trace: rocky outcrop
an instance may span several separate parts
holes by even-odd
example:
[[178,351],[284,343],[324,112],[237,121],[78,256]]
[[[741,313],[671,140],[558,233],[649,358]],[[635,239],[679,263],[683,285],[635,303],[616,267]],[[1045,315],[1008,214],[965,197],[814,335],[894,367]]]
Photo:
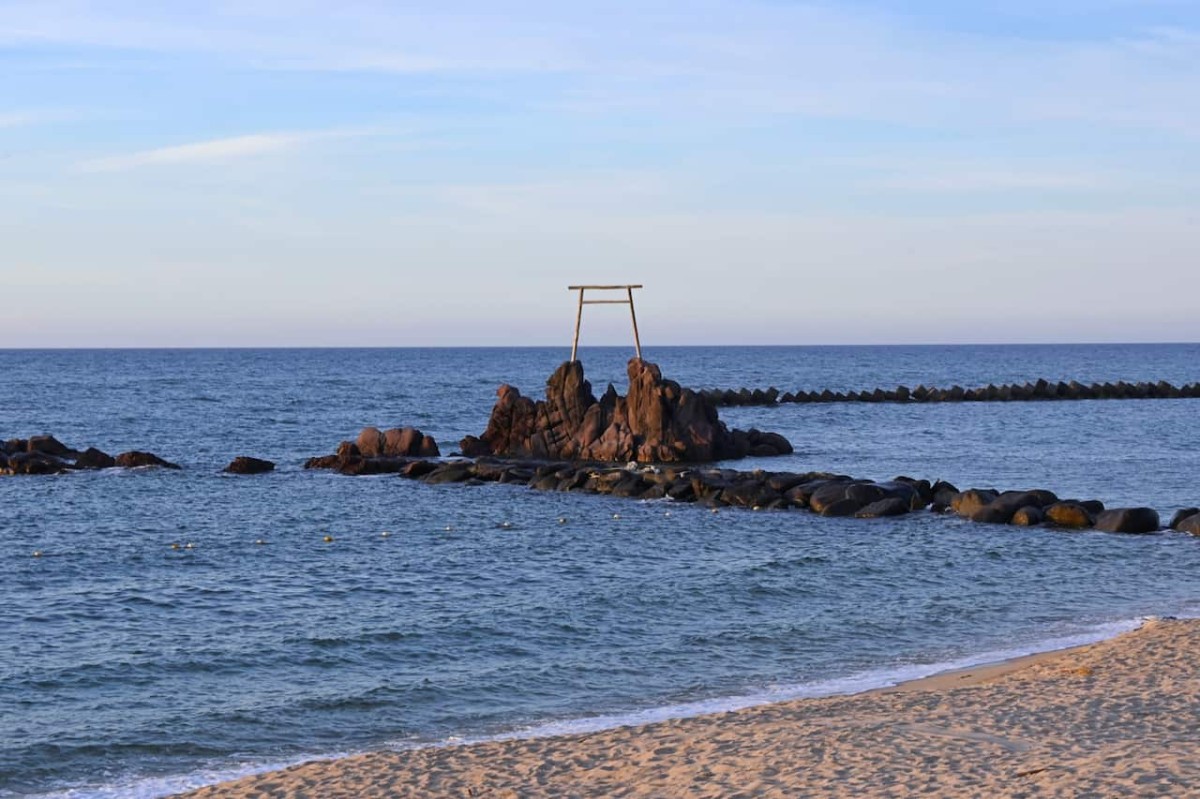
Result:
[[275,470],[275,463],[270,461],[247,456],[238,456],[228,465],[223,470],[225,473],[245,475],[266,473]]
[[116,467],[133,468],[145,466],[158,466],[173,469],[181,468],[150,453],[133,451],[120,455],[115,458],[100,450],[92,447],[80,452],[69,447],[50,435],[42,435],[24,439],[10,439],[0,444],[0,475],[39,475],[58,474],[81,470],[95,470]]
[[718,418],[715,406],[701,395],[662,377],[658,366],[636,358],[628,363],[629,394],[620,397],[611,385],[598,401],[594,396],[580,361],[564,362],[548,379],[545,400],[535,401],[522,395],[515,386],[502,385],[485,431],[480,437],[469,436],[461,441],[462,453],[470,457],[495,456],[552,460],[661,463],[704,462],[753,456],[772,456],[793,452],[790,443],[779,434],[728,429]]
[[440,457],[440,450],[435,439],[412,427],[396,428],[383,431],[373,427],[367,427],[362,430],[355,441],[342,441],[333,455],[310,458],[304,465],[304,469],[328,469],[351,475],[384,474],[399,473],[416,458]]

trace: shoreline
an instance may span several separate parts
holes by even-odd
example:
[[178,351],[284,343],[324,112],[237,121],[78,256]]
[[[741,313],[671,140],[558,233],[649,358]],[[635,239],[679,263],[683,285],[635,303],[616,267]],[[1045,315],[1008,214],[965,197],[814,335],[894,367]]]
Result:
[[[1130,690],[1126,677],[1179,683],[1170,666],[1186,668],[1200,644],[1200,620],[1148,619],[1138,627],[1101,640],[967,666],[856,693],[790,699],[700,715],[546,736],[523,734],[315,760],[219,783],[174,796],[186,798],[344,796],[728,796],[751,787],[763,795],[839,795],[848,773],[877,771],[880,784],[868,780],[854,788],[855,795],[956,795],[974,790],[998,796],[1067,796],[1103,785],[1110,796],[1127,790],[1123,776],[1084,757],[1081,767],[1071,769],[1075,786],[1066,794],[1037,775],[1062,772],[1062,767],[1032,764],[1031,754],[1083,747],[1073,734],[1038,745],[1037,736],[1015,735],[1004,727],[1046,722],[1047,704],[1060,710],[1050,716],[1052,727],[1068,721],[1072,713],[1112,716],[1101,725],[1093,718],[1078,719],[1075,726],[1105,729],[1108,736],[1146,725],[1146,718],[1104,710],[1074,694],[1085,688],[1122,706],[1118,698]],[[1196,761],[1179,753],[1200,754],[1200,732],[1176,729],[1174,739],[1149,756],[1165,784],[1178,787],[1182,780],[1199,779]],[[1136,703],[1185,704],[1187,711],[1172,710],[1154,727],[1160,736],[1172,718],[1184,725],[1200,711],[1199,685],[1186,691],[1137,691]],[[895,792],[898,774],[914,779],[945,759],[954,764],[934,771],[936,780]],[[829,770],[826,743],[838,744],[840,759],[857,767]],[[1018,774],[1030,793],[1006,793],[1005,781]],[[1141,731],[1121,743],[1137,747],[1147,736]],[[968,764],[961,759],[964,748],[980,756]],[[896,750],[881,761],[879,746]],[[1014,759],[1025,764],[1019,769],[1000,762]],[[1114,685],[1098,685],[1102,671]],[[922,756],[912,747],[920,739]]]

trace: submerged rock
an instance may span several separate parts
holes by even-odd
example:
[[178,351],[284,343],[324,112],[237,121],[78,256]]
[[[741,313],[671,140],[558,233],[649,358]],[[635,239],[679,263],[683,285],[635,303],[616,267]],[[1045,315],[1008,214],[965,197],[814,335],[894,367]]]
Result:
[[249,475],[250,474],[260,474],[270,472],[275,469],[276,463],[269,461],[247,456],[238,456],[223,470],[225,473]]
[[167,461],[152,453],[140,451],[130,451],[116,456],[114,465],[124,468],[158,467],[176,470],[182,469],[179,465]]

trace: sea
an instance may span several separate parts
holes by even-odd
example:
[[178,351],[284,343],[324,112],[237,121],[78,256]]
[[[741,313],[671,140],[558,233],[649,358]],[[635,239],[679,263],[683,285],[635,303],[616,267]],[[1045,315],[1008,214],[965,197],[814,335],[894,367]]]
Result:
[[[297,761],[369,751],[582,731],[876,687],[945,670],[1108,637],[1154,616],[1200,613],[1200,540],[1177,533],[1138,536],[980,525],[926,512],[891,520],[828,519],[797,511],[757,512],[536,491],[517,485],[429,486],[391,476],[353,477],[301,469],[305,458],[330,452],[364,426],[415,426],[437,438],[448,456],[463,435],[481,433],[501,382],[540,397],[547,375],[570,354],[561,348],[0,351],[0,439],[52,433],[72,447],[151,451],[184,467],[0,479],[0,797],[153,798]],[[1200,501],[1200,399],[952,404],[840,404],[721,409],[730,426],[779,431],[796,446],[792,456],[739,462],[736,468],[836,472],[880,480],[902,475],[998,489],[1050,488],[1061,496],[1154,507],[1164,516]],[[1200,344],[1149,345],[745,347],[646,347],[645,356],[686,387],[849,390],[1048,381],[1200,381]],[[610,381],[623,390],[628,348],[592,348],[580,354],[597,396]],[[220,469],[238,454],[273,459],[278,471],[260,476],[225,476]]]

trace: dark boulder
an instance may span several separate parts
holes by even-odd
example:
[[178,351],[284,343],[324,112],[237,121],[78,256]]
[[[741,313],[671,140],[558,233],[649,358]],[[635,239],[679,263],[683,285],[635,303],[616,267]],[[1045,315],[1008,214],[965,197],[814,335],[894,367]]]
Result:
[[26,444],[27,453],[39,453],[52,456],[56,458],[69,460],[77,457],[79,453],[71,449],[59,441],[52,435],[42,435],[29,438]]
[[135,451],[118,454],[115,459],[115,466],[126,468],[159,467],[176,470],[181,469],[179,465],[167,461],[149,452]]
[[871,483],[856,483],[848,486],[845,490],[845,497],[860,502],[863,506],[888,498],[890,495],[888,491],[879,485]]
[[275,463],[270,461],[247,456],[237,456],[223,471],[226,473],[247,475],[252,474],[260,474],[270,472],[275,469]]
[[997,492],[989,489],[969,489],[953,496],[950,503],[950,507],[956,514],[969,518],[975,513],[995,500],[998,496]]
[[113,457],[102,451],[94,447],[90,447],[81,453],[75,461],[75,469],[94,470],[110,468],[116,466],[116,461]]
[[1049,506],[1043,510],[1046,520],[1056,526],[1071,529],[1090,528],[1094,523],[1092,515],[1081,503],[1070,501],[1060,501]]
[[[431,473],[437,468],[437,464],[428,461],[420,460],[407,463],[401,468],[399,474],[411,479],[419,479]],[[489,479],[477,470],[476,477],[483,479]],[[498,473],[495,479],[499,479]]]
[[931,485],[932,492],[931,503],[937,511],[941,511],[951,507],[954,497],[960,492],[953,484],[940,480]]
[[823,506],[819,513],[823,517],[845,517],[852,516],[864,507],[863,503],[849,498],[844,498]]
[[[847,499],[846,492],[852,483],[841,481],[827,481],[811,493],[807,500],[807,504],[814,512],[824,515],[825,508]],[[867,503],[858,500],[856,510]],[[793,489],[793,495],[797,489]]]
[[473,477],[473,465],[465,462],[453,462],[439,465],[421,479],[427,484],[433,485],[463,482]]
[[60,474],[69,470],[68,463],[54,456],[40,452],[16,452],[5,456],[5,473],[13,475],[47,475]]
[[1120,508],[1106,510],[1096,515],[1094,529],[1110,532],[1143,534],[1155,532],[1160,529],[1160,519],[1157,511],[1146,507]]
[[1102,501],[1092,499],[1094,500],[1085,500],[1079,501],[1079,504],[1085,508],[1094,517],[1104,511],[1105,507]]
[[1200,513],[1192,515],[1180,520],[1174,528],[1178,531],[1200,536]]
[[864,506],[853,514],[858,518],[876,518],[898,516],[910,512],[910,505],[908,501],[898,497],[888,497]]
[[1010,523],[1014,525],[1027,527],[1041,524],[1044,520],[1044,516],[1041,509],[1035,506],[1026,506],[1017,510],[1013,515]]
[[1179,524],[1184,520],[1192,516],[1200,514],[1200,508],[1192,507],[1179,510],[1174,513],[1169,524],[1169,529],[1179,530]]

